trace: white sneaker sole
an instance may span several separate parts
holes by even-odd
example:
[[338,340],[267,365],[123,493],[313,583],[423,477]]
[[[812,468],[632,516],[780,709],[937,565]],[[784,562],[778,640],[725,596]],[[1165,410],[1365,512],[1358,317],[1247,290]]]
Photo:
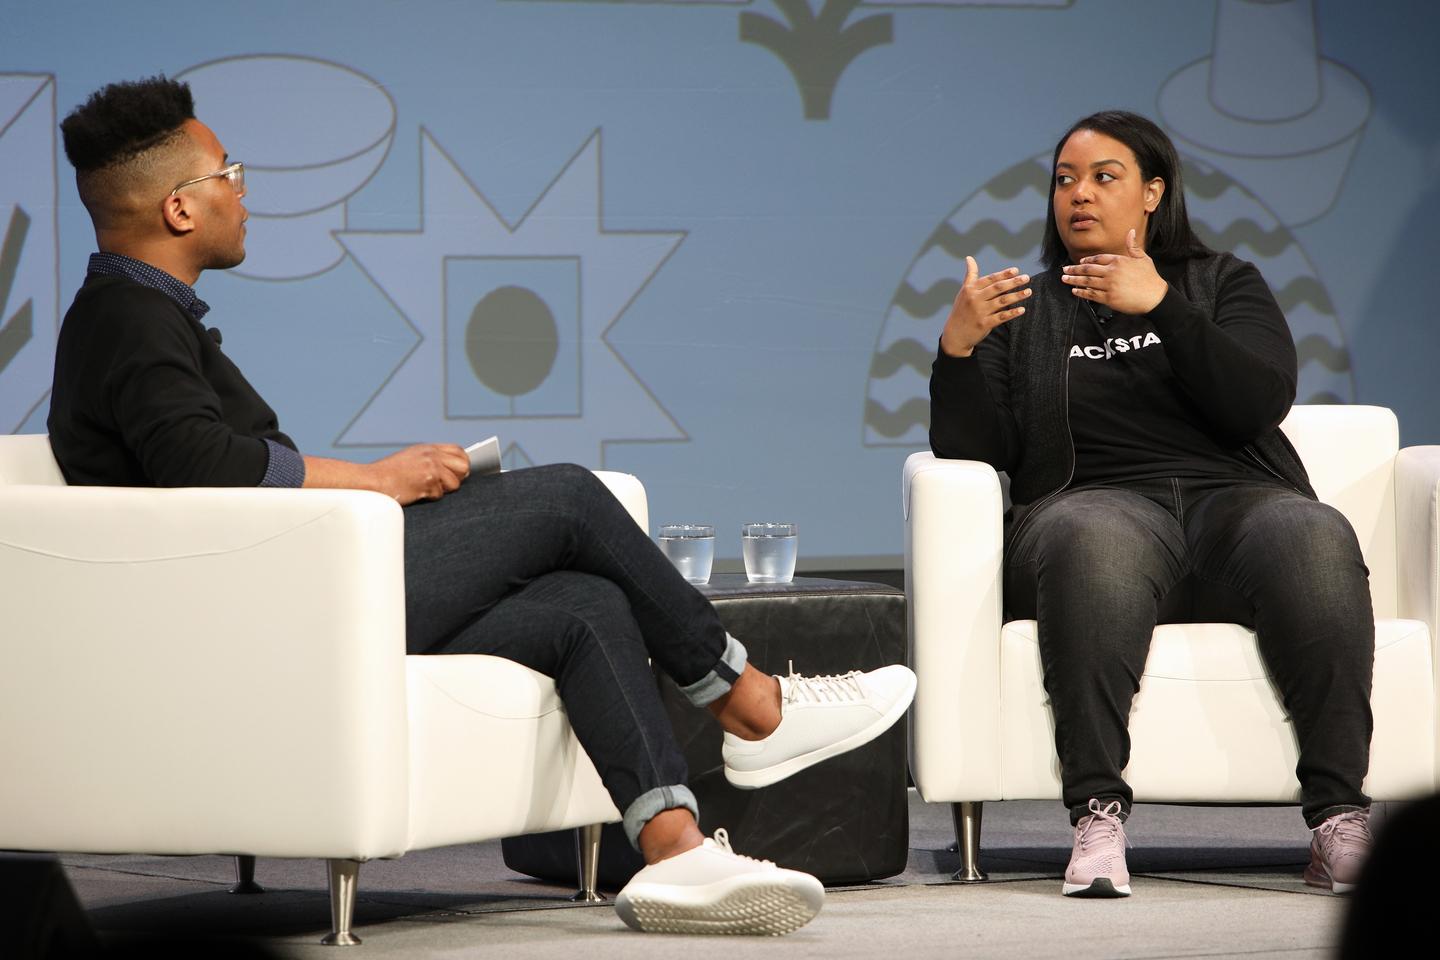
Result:
[[616,897],[615,911],[629,927],[643,932],[693,934],[730,934],[783,936],[803,926],[816,916],[824,902],[824,890],[818,880],[805,874],[783,873],[768,875],[751,873],[699,887],[649,883],[630,884]]
[[756,789],[776,783],[820,762],[862,746],[887,731],[909,708],[916,690],[917,680],[912,673],[909,679],[908,689],[887,712],[870,726],[848,737],[773,765],[754,770],[738,771],[725,764],[725,775],[728,782],[739,789]]

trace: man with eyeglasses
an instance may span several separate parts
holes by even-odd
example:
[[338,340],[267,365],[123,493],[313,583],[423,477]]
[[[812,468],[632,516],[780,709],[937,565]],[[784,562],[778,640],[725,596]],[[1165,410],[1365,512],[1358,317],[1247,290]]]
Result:
[[368,465],[301,455],[279,426],[276,415],[221,350],[219,332],[200,323],[209,309],[192,288],[204,270],[236,267],[245,257],[244,171],[194,113],[189,86],[159,77],[98,90],[61,123],[66,153],[76,169],[79,193],[95,224],[98,250],[59,334],[49,425],[51,446],[68,483],[128,486],[338,487],[380,491],[404,505],[407,649],[410,654],[487,654],[508,658],[554,678],[573,728],[623,816],[626,834],[648,863],[617,898],[617,912],[634,929],[682,932],[785,934],[811,920],[824,900],[815,877],[734,854],[722,829],[710,840],[697,830],[698,808],[651,672],[651,661],[669,672],[694,704],[707,706],[723,727],[726,777],[743,787],[761,787],[870,741],[902,716],[915,690],[915,676],[903,665],[832,678],[768,677],[747,664],[743,644],[726,634],[709,602],[684,580],[598,479],[579,466],[556,464],[472,479],[465,451],[452,444],[420,444]]

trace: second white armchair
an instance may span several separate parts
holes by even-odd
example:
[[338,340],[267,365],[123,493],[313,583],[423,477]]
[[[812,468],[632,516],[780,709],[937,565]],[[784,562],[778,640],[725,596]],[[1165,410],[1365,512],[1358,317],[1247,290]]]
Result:
[[[905,465],[903,498],[911,661],[920,682],[911,713],[912,778],[925,801],[953,803],[961,864],[956,879],[984,879],[977,863],[983,800],[1061,799],[1053,722],[1044,691],[1034,621],[1004,622],[1001,588],[1002,498],[998,475],[987,464],[916,454]],[[1294,408],[1282,427],[1300,454],[1319,497],[1345,514],[1357,532],[1368,565],[1376,625],[1371,762],[1365,790],[1377,800],[1414,798],[1435,791],[1437,783],[1436,638],[1440,541],[1440,447],[1398,448],[1398,424],[1389,409],[1359,406],[1303,406]],[[1138,801],[1237,802],[1299,802],[1298,746],[1251,631],[1233,623],[1159,625],[1129,719],[1133,755],[1124,774]]]

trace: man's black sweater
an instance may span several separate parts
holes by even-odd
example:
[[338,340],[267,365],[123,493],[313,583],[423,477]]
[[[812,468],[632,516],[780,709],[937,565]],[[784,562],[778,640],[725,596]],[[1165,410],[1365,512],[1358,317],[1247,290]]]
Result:
[[265,477],[270,456],[267,439],[295,450],[290,438],[278,430],[278,418],[198,321],[167,294],[117,274],[91,274],[66,315],[57,343],[54,386],[48,423],[52,448],[69,484],[149,486],[258,486]]

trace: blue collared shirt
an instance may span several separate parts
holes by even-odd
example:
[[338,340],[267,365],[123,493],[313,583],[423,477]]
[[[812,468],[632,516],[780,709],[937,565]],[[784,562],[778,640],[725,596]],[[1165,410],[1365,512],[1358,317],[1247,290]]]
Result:
[[120,275],[167,294],[185,309],[199,322],[211,308],[197,296],[193,288],[164,271],[140,260],[118,254],[98,252],[91,254],[86,275],[99,274]]
[[[197,321],[201,320],[211,308],[197,296],[193,288],[164,271],[142,261],[119,254],[97,252],[90,255],[87,275],[100,274],[120,275],[165,294],[173,299]],[[258,486],[298,488],[302,486],[306,475],[305,463],[302,455],[288,447],[265,438],[270,454],[265,474]]]

